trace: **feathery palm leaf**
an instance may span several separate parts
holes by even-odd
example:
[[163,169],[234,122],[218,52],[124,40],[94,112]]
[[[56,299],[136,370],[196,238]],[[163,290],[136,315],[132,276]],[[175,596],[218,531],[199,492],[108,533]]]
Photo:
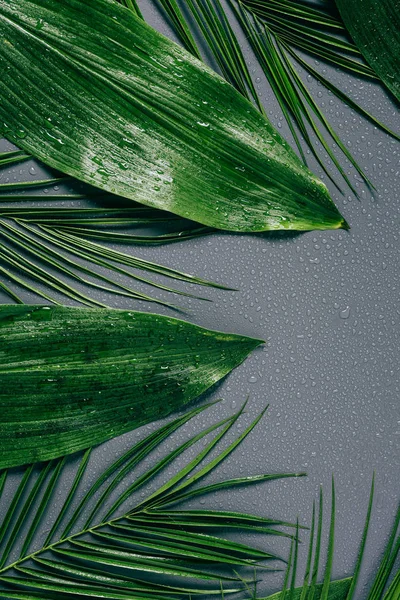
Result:
[[[0,525],[0,598],[27,598],[36,597],[54,599],[84,596],[118,599],[159,599],[188,598],[197,595],[220,596],[220,581],[224,583],[225,593],[239,591],[242,585],[235,573],[238,568],[246,569],[279,558],[268,552],[217,535],[218,529],[231,530],[242,529],[252,532],[290,536],[272,526],[291,524],[247,514],[206,510],[188,511],[176,506],[182,500],[228,487],[246,485],[298,475],[294,474],[260,475],[241,478],[198,487],[193,487],[215,469],[253,430],[261,415],[238,437],[213,458],[209,456],[237,421],[242,411],[201,431],[149,466],[148,457],[172,434],[211,405],[196,409],[166,424],[139,441],[112,464],[90,485],[82,498],[82,485],[90,465],[90,449],[82,456],[64,503],[53,515],[46,539],[41,538],[40,526],[49,516],[64,471],[68,466],[65,458],[26,468]],[[165,476],[175,460],[201,440],[206,442],[200,452],[151,493],[146,490],[156,476]],[[8,483],[7,470],[0,474],[0,493]],[[146,491],[146,498],[136,496],[140,491]],[[145,471],[139,469],[145,460]],[[216,532],[210,535],[209,527]]]
[[[359,579],[371,518],[375,485],[373,476],[366,518],[354,571],[352,576],[341,580],[331,580],[334,553],[335,535],[335,487],[332,479],[332,500],[330,526],[327,553],[322,584],[317,582],[321,560],[322,519],[323,511],[323,496],[321,488],[320,494],[318,522],[317,521],[315,503],[313,507],[309,547],[303,585],[295,588],[297,569],[298,536],[291,542],[294,549],[289,558],[288,566],[282,591],[269,596],[262,600],[353,600]],[[392,600],[397,597],[400,581],[399,571],[396,573],[390,585],[387,589],[389,579],[400,550],[400,534],[399,530],[400,516],[400,506],[399,506],[386,548],[375,578],[365,600]]]
[[[166,292],[199,299],[205,299],[139,275],[143,272],[201,286],[225,289],[229,288],[131,255],[127,252],[113,249],[103,244],[154,244],[169,243],[209,234],[212,230],[205,227],[199,227],[168,213],[133,204],[126,206],[126,202],[111,195],[103,194],[92,188],[85,193],[41,193],[53,186],[69,183],[66,179],[54,177],[38,181],[14,183],[0,183],[0,228],[2,239],[0,246],[1,265],[0,270],[4,278],[1,287],[10,297],[19,302],[18,294],[13,285],[24,288],[51,302],[60,304],[59,295],[67,297],[88,306],[106,306],[80,289],[79,285],[89,290],[96,289],[132,299],[150,301],[174,308],[172,304],[131,288],[129,280],[152,286]],[[2,157],[9,159],[12,154],[20,162],[22,154],[18,152],[6,152],[0,155],[0,167]],[[121,275],[127,278],[128,284],[119,283],[115,279],[115,275]],[[33,208],[25,203],[30,201],[44,204]],[[140,233],[141,228],[150,230],[146,235]],[[68,207],[57,207],[58,203],[66,203]],[[82,208],[82,202],[87,204],[88,208]]]
[[319,59],[323,58],[327,61],[360,75],[376,78],[374,71],[362,61],[362,56],[356,45],[348,37],[347,32],[340,17],[331,2],[325,1],[317,7],[311,3],[303,0],[237,0],[251,12],[262,19],[277,36],[291,45],[296,47]]
[[[326,131],[345,157],[367,184],[372,186],[367,176],[334,130],[295,69],[298,65],[354,110],[377,126],[399,140],[399,137],[352,100],[304,60],[295,49],[300,49],[311,55],[344,69],[350,70],[363,77],[376,77],[371,68],[343,53],[352,53],[362,60],[362,56],[355,45],[345,40],[346,31],[339,17],[331,17],[328,4],[324,3],[325,10],[316,9],[306,4],[284,0],[271,0],[262,3],[251,0],[239,0],[240,9],[236,11],[239,19],[248,36],[254,51],[269,81],[274,81],[274,91],[300,151],[301,145],[297,136],[293,131],[295,123],[314,156],[329,177],[332,178],[307,131],[308,126],[352,191],[357,194],[356,190],[326,140],[322,130]],[[333,31],[335,35],[328,34],[318,28]]]

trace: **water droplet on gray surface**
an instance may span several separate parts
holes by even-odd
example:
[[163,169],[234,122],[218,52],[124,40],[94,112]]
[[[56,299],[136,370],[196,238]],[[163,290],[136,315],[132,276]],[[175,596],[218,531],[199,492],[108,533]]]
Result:
[[340,311],[340,318],[344,320],[348,319],[350,316],[351,310],[350,306],[345,306],[347,307]]

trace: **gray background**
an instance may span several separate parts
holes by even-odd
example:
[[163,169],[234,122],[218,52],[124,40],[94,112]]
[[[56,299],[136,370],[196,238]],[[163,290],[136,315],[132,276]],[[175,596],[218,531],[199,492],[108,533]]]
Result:
[[[298,514],[302,523],[309,523],[312,504],[322,483],[328,501],[332,472],[335,476],[337,496],[337,520],[334,576],[341,577],[352,572],[364,521],[372,473],[376,470],[377,491],[363,574],[363,585],[372,577],[391,526],[399,498],[399,408],[398,328],[399,144],[360,117],[312,80],[307,82],[321,107],[378,189],[374,196],[340,155],[340,159],[360,193],[359,201],[346,190],[343,196],[327,181],[332,197],[351,226],[351,231],[313,232],[300,235],[276,234],[258,236],[218,234],[211,237],[158,248],[131,248],[130,253],[240,289],[236,292],[205,291],[212,303],[183,300],[179,304],[192,312],[181,316],[203,326],[263,338],[267,342],[205,399],[223,398],[222,402],[175,436],[176,441],[185,438],[194,430],[234,411],[249,396],[248,410],[234,433],[240,431],[267,404],[271,404],[267,415],[255,431],[209,480],[265,472],[308,471],[308,477],[226,492],[197,501],[192,505],[245,511],[294,521]],[[322,64],[319,69],[386,124],[398,130],[398,109],[379,85],[357,79]],[[273,96],[246,43],[242,40],[256,85],[271,120],[289,141],[291,137]],[[85,486],[113,459],[144,433],[141,429],[116,439],[96,450]],[[41,166],[28,163],[3,172],[0,182],[41,178]],[[110,306],[171,314],[166,308],[109,296]],[[167,25],[149,2],[141,1],[144,14],[161,32],[171,35]],[[258,537],[253,542],[287,556],[287,542]],[[266,575],[259,593],[279,589],[282,575]],[[40,303],[35,295],[20,291],[25,302]],[[326,181],[319,167],[310,160],[310,167]],[[300,574],[305,560],[305,545],[300,553]],[[360,585],[358,598],[363,598],[366,590]],[[9,301],[0,291],[0,302]],[[12,147],[3,141],[3,148]]]

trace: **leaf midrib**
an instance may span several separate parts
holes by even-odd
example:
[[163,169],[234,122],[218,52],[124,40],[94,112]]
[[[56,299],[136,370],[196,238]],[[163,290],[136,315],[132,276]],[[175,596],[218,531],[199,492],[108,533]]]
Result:
[[47,551],[50,551],[64,543],[67,543],[80,536],[91,533],[103,527],[110,526],[128,517],[126,513],[123,515],[85,529],[83,529],[76,533],[60,539],[53,543],[43,547],[23,557],[21,557],[15,561],[0,569],[0,578],[1,580],[1,575],[27,561]]

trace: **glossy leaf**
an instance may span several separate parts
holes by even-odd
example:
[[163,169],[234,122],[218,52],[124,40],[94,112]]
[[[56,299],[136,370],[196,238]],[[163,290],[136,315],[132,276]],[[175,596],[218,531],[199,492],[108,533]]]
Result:
[[156,208],[161,208],[205,225],[235,231],[262,231],[276,229],[308,230],[348,227],[329,197],[326,187],[305,167],[264,116],[230,85],[190,54],[146,25],[135,13],[110,0],[67,0],[56,4],[50,0],[11,0],[0,7],[0,34],[8,41],[0,46],[0,59],[9,65],[0,81],[0,90],[3,100],[0,109],[5,135],[48,165],[102,189]]
[[[298,49],[313,57],[363,77],[376,78],[374,71],[362,61],[362,55],[349,37],[337,11],[328,2],[315,4],[294,0],[230,0],[228,4],[236,15],[238,23],[253,48],[257,59],[277,99],[284,117],[287,121],[295,143],[305,163],[306,159],[303,149],[303,141],[310,148],[315,157],[329,177],[337,186],[336,178],[327,167],[327,159],[333,163],[352,191],[357,195],[357,191],[327,141],[326,131],[367,184],[371,185],[362,168],[333,130],[323,111],[312,97],[305,82],[296,72],[293,76],[288,67],[291,56],[314,77],[354,110],[394,137],[399,137],[323,76],[299,55]],[[264,111],[249,72],[250,65],[243,55],[234,32],[221,5],[220,0],[191,0],[185,3],[193,16],[198,28],[193,25],[192,19],[187,19],[187,26],[196,31],[225,78],[235,86],[244,96],[252,99],[260,111]],[[181,42],[189,51],[193,51],[179,28],[175,26],[175,31]],[[307,106],[310,102],[312,110],[321,122],[322,127],[314,121]],[[173,11],[172,4],[166,0],[157,0],[162,7],[169,3],[169,14]],[[321,156],[320,148],[315,147],[315,139],[322,145],[327,156]],[[272,56],[267,61],[268,47],[272,41]],[[265,34],[258,25],[260,19],[267,30]],[[305,122],[311,125],[314,135],[309,134]],[[174,25],[178,15],[171,19]],[[279,52],[275,52],[275,43],[279,48]],[[298,128],[303,139],[299,140]],[[179,16],[183,18],[178,6]]]
[[400,102],[400,0],[335,0],[346,27],[362,54],[375,72],[393,94]]
[[68,454],[106,440],[144,424],[166,416],[194,399],[240,364],[251,351],[260,344],[260,340],[210,331],[175,319],[144,313],[112,310],[2,305],[0,309],[0,333],[2,342],[0,360],[0,467],[4,468],[39,460],[45,460]]

